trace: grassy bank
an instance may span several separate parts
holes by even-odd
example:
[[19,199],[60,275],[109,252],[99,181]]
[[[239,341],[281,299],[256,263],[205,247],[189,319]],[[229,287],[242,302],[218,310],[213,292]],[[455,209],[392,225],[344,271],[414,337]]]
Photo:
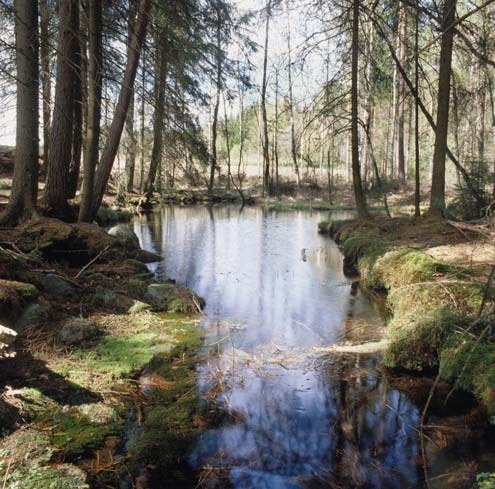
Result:
[[[440,377],[452,383],[454,387],[473,393],[484,405],[491,419],[495,423],[495,340],[493,328],[494,288],[486,286],[490,270],[490,254],[476,229],[458,229],[452,223],[421,218],[415,221],[404,219],[358,221],[339,221],[331,223],[319,223],[320,232],[331,236],[342,246],[347,270],[358,272],[363,282],[369,287],[388,291],[387,301],[391,316],[386,333],[387,347],[384,353],[384,362],[388,367],[417,371],[439,371]],[[487,260],[468,259],[460,252],[472,247],[473,254],[485,253]]]

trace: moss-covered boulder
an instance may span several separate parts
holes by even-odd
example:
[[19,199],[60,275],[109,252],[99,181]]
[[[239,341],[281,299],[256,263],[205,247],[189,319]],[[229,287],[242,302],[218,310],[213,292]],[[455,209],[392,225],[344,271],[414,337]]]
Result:
[[62,277],[52,273],[44,275],[41,281],[44,293],[50,297],[57,299],[73,299],[77,297],[77,292],[75,286]]
[[119,240],[126,249],[133,250],[139,249],[139,240],[137,236],[129,225],[121,224],[112,227],[108,232],[109,235],[114,237]]
[[183,313],[192,314],[201,312],[205,305],[205,301],[200,297],[195,295],[190,289],[179,287],[173,284],[150,284],[147,289],[146,298],[153,306],[155,310],[173,313]]
[[92,341],[101,336],[102,332],[96,325],[87,319],[79,318],[73,318],[66,321],[61,327],[57,335],[57,339],[60,344],[69,347],[80,347],[87,343]]
[[28,303],[35,301],[39,295],[39,291],[34,285],[21,282],[6,280],[0,280],[0,321],[3,321],[11,325],[20,314],[23,307]]

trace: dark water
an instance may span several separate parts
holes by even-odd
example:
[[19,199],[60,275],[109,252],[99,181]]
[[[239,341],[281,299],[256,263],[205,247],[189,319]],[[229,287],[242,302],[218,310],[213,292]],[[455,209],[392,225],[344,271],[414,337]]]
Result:
[[[429,383],[412,379],[391,378],[381,370],[378,355],[336,354],[324,350],[339,342],[380,340],[384,322],[377,303],[366,296],[342,274],[342,256],[334,242],[317,234],[317,223],[330,215],[325,212],[266,212],[258,208],[238,209],[230,206],[215,208],[168,208],[135,222],[134,226],[143,246],[163,256],[163,261],[153,269],[160,278],[173,278],[205,298],[207,305],[204,325],[208,352],[201,368],[199,390],[215,404],[231,413],[233,421],[204,433],[191,455],[191,464],[201,472],[201,487],[270,488],[403,488],[425,487],[424,459],[431,487],[470,487],[475,473],[489,466],[494,453],[478,433],[467,440],[465,422],[457,416],[442,417],[442,407],[434,421],[440,428],[429,431],[422,452],[417,429]],[[340,214],[332,217],[350,217]]]

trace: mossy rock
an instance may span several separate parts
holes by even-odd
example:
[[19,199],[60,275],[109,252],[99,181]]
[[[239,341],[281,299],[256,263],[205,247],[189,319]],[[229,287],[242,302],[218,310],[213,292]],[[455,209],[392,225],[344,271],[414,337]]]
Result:
[[29,221],[19,226],[16,230],[16,238],[18,246],[22,251],[28,253],[34,250],[40,250],[44,255],[53,259],[65,260],[71,262],[85,263],[107,248],[122,247],[117,239],[107,234],[105,230],[98,225],[86,223],[69,224],[57,219],[44,217],[40,219]]
[[22,314],[22,310],[25,305],[36,300],[39,294],[38,289],[33,285],[21,282],[4,280],[0,280],[0,320],[10,326],[14,326],[18,317]]
[[156,310],[161,311],[165,311],[171,313],[176,313],[193,314],[201,312],[205,305],[205,300],[195,295],[190,289],[179,287],[173,284],[152,284],[148,286],[146,297]]
[[112,290],[97,286],[92,299],[92,304],[94,307],[106,309],[118,314],[128,313],[136,304],[136,301],[125,295],[116,292]]
[[109,207],[105,207],[101,206],[97,213],[96,222],[101,226],[108,226],[112,224],[117,223],[128,222],[132,220],[133,214],[131,211],[124,209],[114,209]]

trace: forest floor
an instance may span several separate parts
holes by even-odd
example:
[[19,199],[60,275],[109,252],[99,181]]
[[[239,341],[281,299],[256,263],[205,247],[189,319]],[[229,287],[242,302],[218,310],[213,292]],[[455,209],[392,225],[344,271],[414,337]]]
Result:
[[[153,468],[167,470],[167,480],[182,481],[181,458],[201,428],[208,422],[196,390],[195,366],[201,339],[198,323],[202,300],[191,291],[177,287],[172,283],[156,284],[144,263],[160,258],[141,250],[132,235],[111,236],[97,225],[70,225],[54,219],[40,219],[2,232],[0,248],[0,321],[2,325],[0,387],[0,484],[4,487],[26,489],[44,487],[57,488],[116,487],[127,480],[129,487],[146,487],[148,479],[164,476]],[[17,329],[17,338],[7,335],[9,327]]]

